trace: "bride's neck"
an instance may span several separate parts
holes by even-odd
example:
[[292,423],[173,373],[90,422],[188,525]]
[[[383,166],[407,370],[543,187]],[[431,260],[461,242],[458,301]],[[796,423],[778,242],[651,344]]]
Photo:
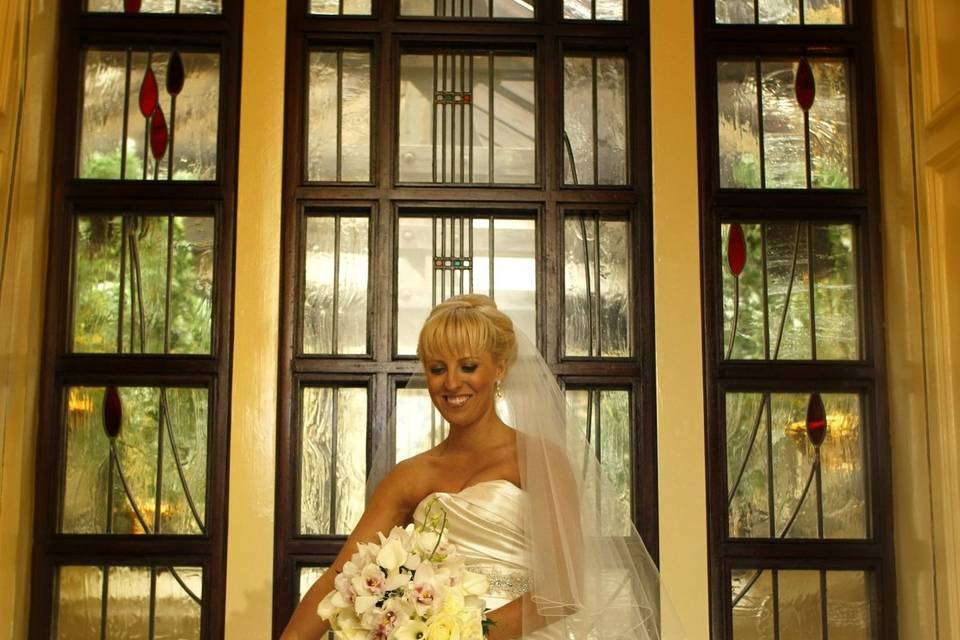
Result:
[[483,451],[497,448],[511,443],[515,437],[512,429],[503,422],[497,415],[494,414],[484,420],[470,425],[451,425],[449,434],[443,443],[442,454],[475,454]]

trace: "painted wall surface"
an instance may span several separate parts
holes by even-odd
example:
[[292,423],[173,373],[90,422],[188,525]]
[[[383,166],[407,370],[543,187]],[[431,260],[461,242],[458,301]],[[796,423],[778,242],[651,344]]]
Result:
[[960,637],[960,464],[960,293],[960,256],[955,249],[960,239],[960,70],[955,63],[960,55],[960,9],[954,0],[902,0],[891,3],[877,3],[876,28],[879,102],[888,355],[898,584],[898,606],[901,637],[945,640]]
[[34,468],[44,284],[50,203],[52,147],[52,125],[55,105],[54,80],[56,48],[57,2],[13,0],[0,5],[0,206],[0,595],[0,640],[27,638],[26,623],[29,605],[29,578],[32,531]]

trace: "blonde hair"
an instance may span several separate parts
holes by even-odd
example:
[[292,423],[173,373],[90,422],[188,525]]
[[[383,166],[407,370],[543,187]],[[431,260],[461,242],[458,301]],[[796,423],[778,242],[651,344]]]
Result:
[[484,295],[466,294],[452,297],[434,307],[420,331],[416,352],[422,363],[431,356],[457,354],[469,351],[475,354],[485,352],[490,353],[494,360],[504,363],[507,368],[516,357],[517,345],[513,324],[510,318],[498,309],[493,299]]

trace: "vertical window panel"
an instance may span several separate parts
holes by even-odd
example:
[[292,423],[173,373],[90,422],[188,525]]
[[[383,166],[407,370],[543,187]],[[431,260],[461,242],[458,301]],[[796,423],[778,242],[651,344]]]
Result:
[[[615,510],[614,522],[631,522],[632,457],[631,452],[631,395],[628,390],[610,389],[576,389],[568,387],[565,393],[568,403],[568,419],[579,426],[582,435],[592,446],[607,479],[615,490],[617,500],[613,503],[601,502],[601,510],[608,509]],[[605,531],[611,535],[619,535],[625,532]],[[585,490],[599,490],[599,487],[586,487]],[[607,521],[602,512],[599,516],[603,522]]]
[[727,393],[726,398],[727,487],[729,535],[735,538],[804,538],[863,539],[869,536],[864,428],[860,396],[827,392],[821,395],[826,414],[823,443],[815,446],[815,439],[808,431],[806,417],[811,395],[790,393]]
[[371,56],[369,51],[336,50],[332,51],[311,51],[309,58],[309,73],[310,81],[307,126],[307,180],[318,182],[366,182],[370,180],[371,123],[372,117],[371,87],[372,77]]
[[60,532],[70,534],[171,534],[194,535],[204,532],[207,487],[208,401],[206,389],[162,387],[122,387],[115,390],[122,416],[119,433],[111,439],[105,422],[104,397],[112,392],[103,387],[77,387],[66,389],[66,469],[64,477]]
[[212,217],[83,215],[77,217],[74,232],[72,310],[72,351],[78,353],[210,353],[215,255],[214,246],[214,221]]
[[574,185],[600,184],[607,185],[625,185],[628,180],[627,133],[626,60],[622,56],[594,55],[569,55],[564,57],[564,183]]
[[848,189],[855,186],[855,169],[852,143],[850,98],[851,92],[847,60],[818,58],[809,60],[815,83],[815,98],[808,112],[804,111],[797,100],[795,86],[798,62],[789,60],[720,60],[717,64],[717,78],[720,184],[723,188],[809,189]]
[[734,570],[731,576],[733,630],[733,640],[775,640],[774,629],[774,612],[773,581],[770,571],[757,572],[750,570]]
[[[184,80],[180,92],[172,94],[167,87],[167,73],[175,57],[170,50],[113,50],[90,48],[84,54],[82,101],[80,128],[78,177],[84,179],[121,180],[165,180],[208,181],[217,179],[219,122],[218,106],[220,101],[220,59],[217,53],[176,52],[182,66]],[[155,109],[145,116],[141,110],[145,104]]]
[[397,352],[402,355],[414,355],[420,327],[434,305],[454,295],[465,293],[479,293],[493,296],[501,309],[513,319],[515,326],[534,340],[536,335],[536,296],[537,292],[536,225],[533,219],[486,216],[451,216],[430,218],[401,216],[398,221],[397,306]]
[[715,0],[715,19],[717,24],[754,24],[769,25],[802,24],[810,25],[819,24],[829,24],[838,25],[846,23],[846,8],[844,0]]
[[472,184],[530,184],[536,182],[536,95],[533,56],[492,52],[439,52],[430,54],[402,54],[400,65],[400,75],[398,175],[401,182]]
[[358,16],[371,15],[372,11],[372,0],[309,0],[309,13],[315,15],[353,15]]
[[330,215],[309,215],[306,220],[306,235],[303,268],[304,294],[302,316],[302,349],[305,354],[362,354],[367,352],[367,324],[369,273],[369,218],[362,216]]
[[632,350],[631,320],[632,316],[631,285],[630,225],[626,220],[604,219],[595,214],[580,212],[567,214],[564,222],[565,344],[565,355],[593,357],[628,357]]
[[345,535],[350,533],[362,514],[365,502],[367,409],[367,388],[332,386],[311,386],[303,388],[301,398],[300,479],[299,513],[300,533],[310,535]]
[[799,223],[723,224],[721,230],[721,251],[726,263],[723,273],[723,299],[724,359],[815,360],[855,360],[861,358],[858,279],[854,228],[850,225]]
[[[138,13],[149,14],[196,14],[217,15],[222,12],[221,0],[143,0]],[[124,13],[124,0],[87,0],[87,11],[95,13],[101,12],[106,13]]]
[[563,18],[567,20],[596,20],[621,21],[625,19],[623,0],[563,0]]
[[201,567],[119,566],[62,566],[58,568],[55,599],[55,639],[94,640],[105,638],[143,639],[160,638],[199,639],[201,635],[202,571]]
[[534,19],[535,3],[531,0],[400,0],[400,15],[406,16],[474,18]]

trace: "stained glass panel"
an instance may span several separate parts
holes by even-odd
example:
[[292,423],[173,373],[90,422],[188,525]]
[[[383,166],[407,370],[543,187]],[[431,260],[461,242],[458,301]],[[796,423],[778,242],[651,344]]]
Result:
[[366,465],[367,402],[367,388],[321,386],[304,388],[302,392],[301,417],[299,522],[301,534],[316,535],[349,534],[361,516],[365,505]]
[[865,467],[865,428],[859,395],[838,393],[821,393],[826,413],[825,438],[818,446],[808,433],[806,418],[810,395],[794,393],[727,393],[726,398],[727,485],[729,536],[736,538],[812,538],[863,539],[869,535]]
[[312,215],[307,218],[303,279],[304,291],[302,318],[303,352],[309,354],[362,354],[367,352],[367,322],[369,271],[369,221],[367,217],[339,215]]
[[[726,224],[721,226],[721,253],[726,264],[723,270],[723,297],[724,359],[815,360],[855,360],[862,357],[860,329],[856,237],[853,225],[798,223]],[[735,259],[734,250],[741,251],[743,264],[737,273],[731,268],[731,261]]]
[[309,12],[314,15],[354,15],[358,16],[367,15],[371,15],[372,9],[372,0],[310,0],[309,5]]
[[[220,87],[220,58],[218,53],[176,52],[168,50],[113,50],[92,48],[85,51],[84,58],[78,177],[84,179],[175,180],[208,181],[217,179]],[[167,74],[176,57],[182,65],[183,87],[168,87]]]
[[563,0],[563,18],[567,20],[598,20],[621,21],[625,19],[625,9],[623,0]]
[[493,18],[516,19],[533,19],[535,11],[535,4],[533,0],[400,0],[400,14],[404,16],[424,16],[458,18]]
[[764,25],[803,24],[842,24],[846,22],[846,9],[844,0],[715,0],[716,24],[760,24]]
[[494,296],[499,307],[511,317],[516,327],[535,340],[536,332],[536,303],[537,281],[536,248],[536,226],[533,218],[513,218],[490,216],[457,215],[432,218],[401,216],[398,221],[397,308],[398,327],[397,348],[399,354],[414,355],[420,327],[435,304],[460,293],[479,293]]
[[103,419],[104,387],[78,387],[66,389],[66,462],[60,532],[78,534],[201,534],[204,528],[207,485],[208,394],[206,389],[165,387],[122,387],[117,390],[122,413],[119,436],[108,438]]
[[[213,15],[220,14],[222,10],[221,0],[142,0],[138,13],[147,14],[204,14]],[[92,12],[123,13],[125,9],[125,0],[87,0],[87,11]]]
[[370,180],[371,119],[371,87],[372,75],[370,53],[366,51],[336,50],[311,52],[309,63],[310,82],[307,127],[307,180],[312,181],[335,182],[364,182]]
[[398,175],[401,182],[476,184],[530,184],[536,181],[536,88],[533,57],[499,52],[480,54],[473,52],[439,52],[430,54],[405,54],[401,55],[400,74]]

